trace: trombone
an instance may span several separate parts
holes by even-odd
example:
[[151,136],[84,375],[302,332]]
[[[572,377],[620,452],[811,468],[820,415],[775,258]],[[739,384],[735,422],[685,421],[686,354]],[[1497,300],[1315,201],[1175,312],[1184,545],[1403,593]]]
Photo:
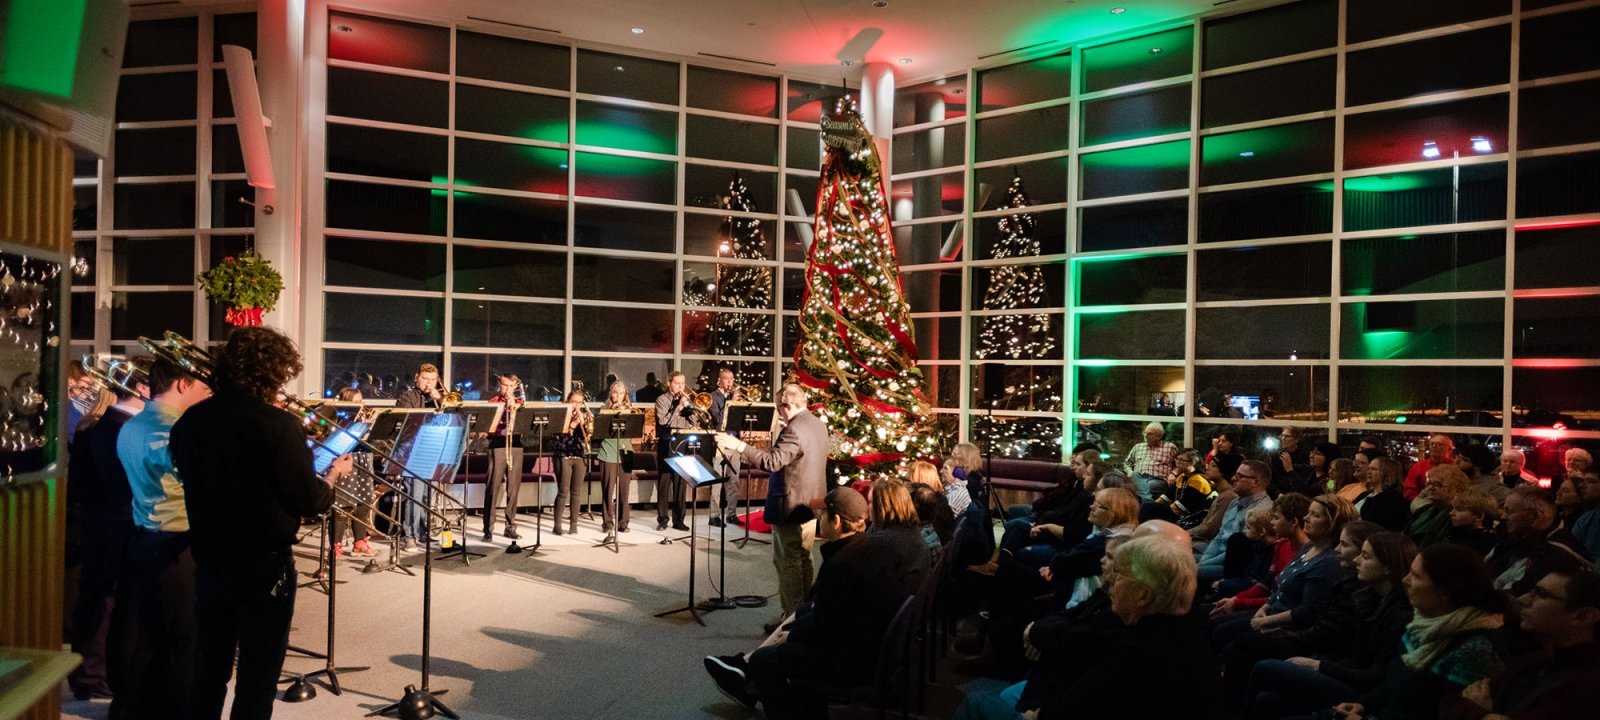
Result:
[[149,381],[147,369],[138,363],[125,357],[105,354],[92,354],[83,356],[80,363],[87,374],[100,388],[115,394],[124,393],[147,401],[151,399],[136,389],[142,383],[148,387]]
[[[176,332],[168,331],[160,341],[140,336],[139,343],[153,355],[171,362],[196,379],[209,385],[214,382],[215,356]],[[324,440],[334,431],[349,432],[316,413],[315,409],[281,389],[278,396],[283,403],[283,410],[297,417],[307,429],[308,439],[319,447],[325,447]],[[375,484],[380,484],[395,491],[399,497],[424,510],[430,517],[447,525],[453,524],[450,518],[408,492],[398,484],[359,464],[353,464],[351,470],[371,477]],[[419,477],[402,471],[404,477],[425,483],[433,493],[465,511],[465,504],[456,499],[430,479]],[[358,448],[386,461],[389,467],[404,468],[401,464],[363,439],[355,437]],[[345,492],[345,500],[366,505]],[[394,522],[394,518],[384,515],[385,521]],[[374,514],[382,514],[374,507]]]

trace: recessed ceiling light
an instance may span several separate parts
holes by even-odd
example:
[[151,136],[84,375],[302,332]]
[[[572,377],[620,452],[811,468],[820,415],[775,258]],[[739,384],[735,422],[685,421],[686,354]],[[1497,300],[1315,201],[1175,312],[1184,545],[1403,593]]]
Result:
[[338,25],[333,28],[339,32],[348,33],[353,31],[353,28],[347,25]]
[[845,60],[841,60],[841,65],[847,67],[851,66],[856,62],[852,60],[847,59]]
[[618,72],[624,72],[625,70],[624,66],[620,65],[616,65],[615,67],[614,65],[614,70]]
[[964,88],[954,88],[951,92],[956,95],[964,94],[965,90]]
[[629,30],[634,34],[643,34],[646,30],[642,27],[633,27]]
[[1162,49],[1158,47],[1153,47],[1155,48],[1150,48],[1149,53],[1153,55],[1157,55],[1161,53]]
[[872,0],[871,6],[878,8],[882,8],[888,6],[889,3],[888,0]]
[[900,58],[898,62],[901,64],[911,64],[913,59],[909,58]]
[[1109,12],[1112,14],[1117,15],[1123,14],[1127,9],[1123,7],[1112,7]]

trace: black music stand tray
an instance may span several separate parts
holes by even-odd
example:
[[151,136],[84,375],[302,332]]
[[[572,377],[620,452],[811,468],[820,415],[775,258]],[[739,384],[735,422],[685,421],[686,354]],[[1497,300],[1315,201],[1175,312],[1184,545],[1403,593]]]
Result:
[[[640,412],[623,412],[603,410],[597,414],[594,429],[594,439],[602,441],[611,439],[626,440],[642,437],[644,425],[644,414]],[[622,484],[633,482],[619,477],[602,502],[602,524],[606,513],[615,504],[620,515],[623,491]],[[609,548],[615,553],[620,553],[620,544],[617,537],[618,516],[611,516],[611,528],[604,539],[594,547]],[[633,472],[624,473],[623,477],[633,478]],[[602,465],[602,483],[604,470]]]
[[[463,405],[445,409],[444,412],[464,415],[466,424],[466,431],[457,465],[451,474],[451,479],[465,469],[467,450],[471,443],[471,435],[480,428],[493,428],[503,408],[497,403],[487,404]],[[459,530],[453,546],[441,549],[439,560],[459,556],[467,566],[474,557],[485,557],[484,553],[470,551],[467,547],[468,530],[467,526],[470,510],[463,501],[463,508]]]
[[[682,479],[690,484],[691,495],[702,486],[718,484],[726,482],[727,478],[717,476],[709,464],[697,455],[675,455],[664,460]],[[688,597],[688,604],[683,607],[655,614],[654,617],[665,617],[684,612],[688,612],[699,625],[706,626],[701,616],[702,609],[696,605],[695,598],[696,566],[697,568],[695,540],[697,533],[695,526],[696,518],[696,505],[691,502],[689,523],[690,531],[689,539],[690,559]]]
[[[769,403],[729,402],[724,409],[723,426],[728,433],[742,438],[744,433],[768,431],[772,428],[776,407]],[[751,511],[749,485],[741,472],[736,480],[741,483],[741,496],[744,506],[743,536],[733,542],[741,549],[752,543],[771,545],[770,541],[751,537],[749,517]]]
[[[525,405],[517,410],[512,426],[507,431],[520,434],[524,440],[524,453],[528,450],[526,443],[530,428],[536,437],[533,447],[533,467],[537,470],[539,458],[550,454],[545,446],[548,440],[565,425],[569,409],[565,403],[556,403],[549,405]],[[515,542],[506,551],[514,555],[512,548],[524,551],[530,556],[541,554],[543,512],[542,485],[536,485],[535,526],[535,539],[533,545],[521,549]],[[552,466],[557,473],[556,480],[559,487],[559,468]],[[558,429],[547,434],[550,426]]]

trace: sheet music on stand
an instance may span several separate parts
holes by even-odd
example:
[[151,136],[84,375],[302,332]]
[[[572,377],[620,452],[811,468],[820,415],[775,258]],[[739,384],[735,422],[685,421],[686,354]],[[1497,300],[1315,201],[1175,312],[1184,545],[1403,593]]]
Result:
[[465,415],[453,413],[428,413],[406,415],[401,427],[393,456],[409,475],[434,481],[450,477],[458,465],[466,435],[467,424]]

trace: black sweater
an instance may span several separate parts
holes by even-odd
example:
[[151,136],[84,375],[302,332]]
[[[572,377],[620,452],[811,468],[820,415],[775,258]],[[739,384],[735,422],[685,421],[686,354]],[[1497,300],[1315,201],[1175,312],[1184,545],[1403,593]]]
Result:
[[[1221,716],[1221,684],[1215,655],[1211,651],[1204,624],[1192,616],[1152,615],[1126,628],[1084,674],[1040,708],[1039,720],[1058,718],[1180,718],[1200,720]],[[1158,688],[1152,678],[1164,675],[1159,672],[1152,674],[1152,663],[1168,670]]]

